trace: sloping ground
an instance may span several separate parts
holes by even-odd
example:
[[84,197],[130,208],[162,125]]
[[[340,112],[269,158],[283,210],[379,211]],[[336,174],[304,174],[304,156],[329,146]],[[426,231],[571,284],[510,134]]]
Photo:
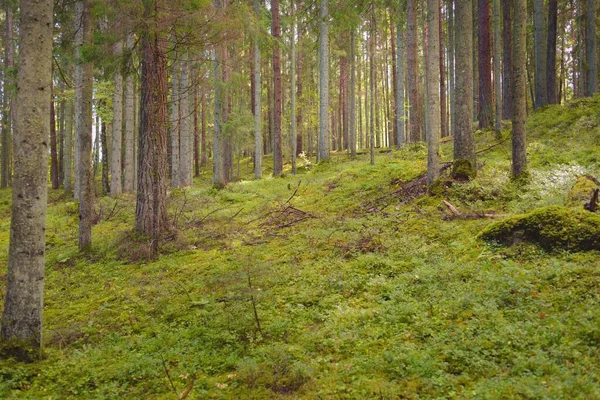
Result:
[[[540,206],[567,205],[568,192],[579,174],[600,175],[599,99],[546,110],[531,117],[529,147],[532,181],[524,187],[509,182],[509,140],[480,154],[481,167],[477,180],[465,184],[448,182],[442,197],[415,196],[418,179],[425,171],[425,151],[419,146],[378,156],[374,168],[363,158],[351,161],[340,155],[330,164],[304,167],[301,175],[260,181],[242,181],[219,191],[209,188],[208,172],[188,191],[172,193],[169,213],[180,234],[169,237],[157,262],[142,262],[143,247],[131,233],[134,199],[126,196],[116,201],[102,198],[98,207],[99,222],[94,228],[94,250],[82,256],[76,250],[76,205],[57,192],[50,194],[45,334],[47,359],[31,365],[0,361],[0,398],[91,398],[172,399],[182,397],[202,399],[285,398],[600,398],[600,252],[548,253],[527,241],[508,248],[486,244],[475,238],[492,219],[449,219],[445,199],[463,213],[509,215],[528,212]],[[7,248],[10,193],[0,191],[0,241]],[[492,134],[479,134],[479,148],[486,149],[493,143]],[[451,147],[443,147],[442,156],[449,159]],[[6,250],[0,254],[0,265],[6,265]],[[4,296],[4,279],[1,275],[0,296]]]

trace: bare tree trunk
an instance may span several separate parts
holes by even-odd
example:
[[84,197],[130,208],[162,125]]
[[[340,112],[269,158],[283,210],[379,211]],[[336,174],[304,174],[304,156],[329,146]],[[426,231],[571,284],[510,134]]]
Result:
[[[303,61],[303,54],[301,46],[302,42],[302,25],[298,25],[298,29],[297,33],[298,43],[297,66],[296,70],[297,80],[297,97],[299,102],[299,106],[297,112],[297,119],[296,124],[297,128],[296,147],[296,154],[299,155],[304,152],[303,110],[303,85],[302,81]],[[299,0],[299,6],[303,3]]]
[[181,74],[179,94],[180,106],[180,122],[179,175],[179,184],[184,187],[191,186],[192,182],[192,158],[191,160],[193,138],[192,138],[189,101],[190,93],[190,81],[189,76],[190,66],[188,58],[188,52],[182,53],[181,68]]
[[81,46],[76,47],[76,58],[77,62],[75,68],[75,124],[76,138],[78,139],[76,157],[77,166],[76,173],[78,178],[75,182],[79,184],[78,198],[79,202],[79,248],[83,250],[90,247],[92,239],[91,234],[94,198],[92,164],[92,104],[93,82],[93,64],[89,62],[82,62],[81,53],[83,46],[89,46],[92,42],[92,27],[91,0],[84,0],[76,2],[76,19],[79,30],[77,35],[81,35]]
[[355,157],[356,155],[356,57],[355,53],[356,43],[355,27],[350,27],[350,50],[349,54],[350,70],[349,100],[348,120],[349,124],[349,150],[350,156]]
[[512,90],[511,86],[512,80],[511,76],[512,70],[512,0],[507,0],[502,3],[503,21],[503,60],[502,64],[503,68],[502,82],[503,112],[503,119],[511,119],[512,101]]
[[[254,74],[253,78],[254,82],[254,97],[255,101],[253,110],[254,114],[254,175],[255,179],[260,179],[262,176],[262,162],[263,154],[262,131],[261,98],[261,77],[260,70],[261,66],[260,61],[260,47],[257,39],[255,37],[254,44]],[[256,19],[260,18],[260,9],[259,0],[254,0],[254,10]]]
[[291,83],[290,87],[291,95],[290,101],[291,113],[290,121],[291,125],[291,141],[292,173],[295,175],[297,171],[296,160],[296,83],[296,20],[294,0],[292,0],[291,5],[292,20],[291,41],[291,71],[290,73]]
[[3,86],[3,98],[4,102],[2,132],[1,146],[2,150],[1,156],[0,177],[0,187],[4,188],[8,187],[10,179],[10,140],[12,136],[12,128],[16,121],[12,117],[14,116],[13,95],[12,91],[13,81],[11,73],[14,68],[13,12],[13,2],[5,1],[5,14],[6,12],[5,23],[6,27],[4,40],[5,58],[5,62]]
[[405,128],[405,97],[404,92],[405,88],[404,81],[404,32],[405,28],[404,19],[404,11],[402,8],[399,12],[399,18],[396,30],[396,80],[397,84],[396,99],[396,117],[395,121],[396,129],[396,144],[397,148],[401,148],[404,144],[406,140]]
[[166,229],[167,223],[166,203],[167,181],[167,134],[166,130],[167,122],[167,71],[165,50],[166,46],[166,41],[160,34],[163,24],[162,17],[159,13],[161,0],[145,2],[144,15],[146,19],[152,18],[151,23],[155,24],[156,28],[142,35],[141,109],[138,169],[138,187],[136,207],[136,231],[153,239],[151,249],[153,257],[157,255],[159,236]]
[[438,26],[439,34],[439,54],[440,86],[440,103],[441,125],[441,137],[448,137],[447,105],[446,93],[445,60],[445,55],[443,35],[443,28],[442,23],[443,21],[441,7],[441,1],[438,0],[440,9],[438,13],[439,13],[438,20],[439,28]]
[[474,105],[473,100],[473,49],[471,30],[473,25],[472,0],[462,0],[456,2],[456,37],[462,39],[456,41],[456,114],[454,155],[455,165],[466,164],[469,173],[474,173],[476,162],[475,142],[472,119]]
[[207,163],[208,153],[206,138],[206,127],[207,123],[206,118],[206,110],[207,106],[206,95],[204,88],[202,88],[201,103],[201,142],[200,165],[202,167],[206,167]]
[[50,116],[50,143],[51,165],[51,177],[52,189],[58,189],[59,187],[58,155],[57,152],[57,140],[56,129],[55,104],[53,90],[53,81],[50,87],[51,93]]
[[329,160],[330,156],[330,136],[328,130],[329,87],[329,53],[328,20],[329,16],[328,9],[328,0],[320,0],[320,34],[319,41],[320,45],[319,52],[320,59],[319,68],[319,81],[320,89],[319,93],[320,99],[319,131],[318,156],[318,161],[322,161]]
[[513,97],[512,101],[513,105],[512,116],[512,174],[514,178],[518,178],[526,172],[526,129],[525,125],[526,121],[526,33],[527,23],[527,0],[514,0],[513,52],[512,77],[513,83],[512,87]]
[[418,48],[417,37],[417,0],[408,0],[407,17],[408,32],[407,43],[407,64],[408,80],[409,102],[410,129],[409,142],[415,143],[421,140],[421,113],[419,108],[418,59],[417,52]]
[[[123,173],[124,179],[123,188],[124,192],[129,193],[133,192],[135,186],[134,163],[135,165],[134,146],[135,139],[134,130],[134,121],[135,117],[134,102],[134,71],[128,69],[125,81],[125,90],[124,95],[125,105],[124,109],[125,135],[125,150],[124,169]],[[126,46],[129,56],[133,50],[134,42],[133,34],[127,34]]]
[[455,111],[456,103],[455,99],[456,95],[455,74],[455,31],[454,0],[447,0],[448,14],[448,45],[449,49],[448,54],[449,54],[448,67],[449,94],[450,116],[450,135],[455,136],[456,113]]
[[556,62],[557,28],[558,4],[557,0],[548,0],[548,28],[547,39],[546,76],[547,98],[549,104],[557,104],[556,86]]
[[281,30],[279,20],[279,0],[271,0],[272,14],[272,35],[274,40],[273,57],[273,78],[274,110],[273,153],[273,175],[276,177],[281,175],[283,170],[282,127],[282,94],[281,71],[281,50],[278,43],[281,37]]
[[491,74],[491,45],[490,22],[490,0],[479,0],[478,7],[478,49],[479,93],[479,112],[478,117],[480,130],[492,127],[493,121],[492,101],[493,97],[492,93]]
[[17,100],[14,105],[17,118],[15,118],[14,157],[15,165],[14,188],[12,196],[12,207],[6,293],[0,331],[4,350],[10,355],[22,361],[40,358],[42,348],[42,323],[45,256],[45,225],[47,202],[47,172],[50,94],[52,58],[52,32],[53,2],[46,0],[20,0],[21,9],[18,82],[17,89]]
[[[112,142],[111,151],[112,156],[111,163],[111,184],[110,193],[112,197],[122,194],[121,167],[122,134],[123,118],[123,81],[122,68],[119,67],[115,72],[113,78],[114,85],[113,100]],[[113,56],[120,60],[123,53],[123,42],[120,38],[113,46]]]
[[376,86],[374,61],[375,55],[375,34],[376,30],[375,25],[375,19],[374,2],[371,1],[369,41],[369,51],[370,55],[369,60],[369,69],[370,77],[369,81],[370,101],[370,129],[369,134],[370,164],[374,165],[375,161],[374,157],[375,137],[375,124],[376,120],[375,111],[375,92],[374,90]]
[[200,174],[200,163],[199,146],[200,144],[198,115],[199,109],[198,88],[199,84],[196,79],[194,80],[193,95],[193,121],[194,131],[193,150],[194,172],[194,177],[198,177]]
[[177,55],[176,54],[171,67],[171,103],[169,136],[171,145],[170,158],[170,167],[171,187],[176,188],[180,186],[180,175],[179,171],[180,165],[180,153],[179,155],[180,145],[181,116],[180,111],[180,71],[181,65]]
[[494,83],[495,105],[495,119],[494,130],[497,138],[499,139],[502,125],[502,92],[500,75],[501,77],[501,17],[500,0],[493,0],[493,10],[494,32],[494,56],[493,67]]
[[65,140],[64,165],[63,186],[66,191],[69,191],[73,189],[72,179],[73,177],[73,167],[72,169],[73,162],[72,158],[73,152],[73,100],[67,100],[65,107]]
[[586,48],[586,59],[587,63],[586,67],[586,81],[585,96],[592,96],[597,93],[598,87],[597,47],[596,32],[596,13],[595,0],[587,0],[586,25],[586,36],[585,40]]
[[547,103],[546,78],[546,46],[547,42],[544,36],[545,31],[544,12],[544,0],[534,0],[534,56],[535,72],[534,76],[535,88],[535,101],[534,108],[537,109],[546,105]]
[[110,167],[109,152],[109,141],[108,132],[109,126],[103,121],[101,122],[99,118],[97,118],[97,128],[100,129],[98,136],[101,139],[99,143],[100,143],[102,156],[102,174],[101,178],[102,188],[102,193],[106,194],[110,193],[110,188],[109,171]]
[[429,49],[430,55],[428,62],[427,90],[428,94],[427,99],[427,111],[429,115],[429,122],[427,126],[428,159],[427,178],[428,187],[431,188],[434,183],[439,177],[439,140],[441,128],[440,99],[440,81],[441,77],[439,56],[440,52],[440,0],[428,0],[428,15],[427,20],[429,32],[427,45]]

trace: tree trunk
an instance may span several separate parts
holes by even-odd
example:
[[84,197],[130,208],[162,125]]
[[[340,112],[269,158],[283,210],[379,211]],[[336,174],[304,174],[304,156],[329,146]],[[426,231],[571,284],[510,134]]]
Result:
[[439,5],[438,18],[438,22],[439,40],[438,44],[439,50],[439,69],[440,73],[439,77],[440,81],[440,104],[441,126],[441,137],[448,137],[447,104],[446,95],[445,56],[443,36],[442,16],[441,7],[441,1],[438,0]]
[[165,49],[166,41],[159,33],[164,24],[160,13],[162,0],[146,1],[144,9],[144,16],[148,19],[152,16],[152,21],[157,27],[149,32],[144,33],[142,37],[141,108],[138,168],[138,188],[136,206],[136,230],[140,233],[152,238],[151,252],[153,256],[157,256],[159,235],[166,228],[167,222],[166,203],[167,181],[167,134],[166,130],[167,122],[167,73]]
[[501,77],[501,15],[500,0],[493,0],[494,39],[494,58],[493,65],[495,104],[495,120],[494,129],[497,140],[499,139],[502,126],[502,92],[500,75]]
[[[253,78],[254,82],[254,97],[255,101],[253,110],[254,114],[254,175],[255,179],[260,179],[262,176],[262,162],[263,154],[262,131],[261,98],[261,77],[260,70],[261,66],[260,61],[260,49],[258,40],[255,37],[254,44],[254,74]],[[254,8],[255,16],[258,20],[260,17],[260,9],[259,0],[254,0]]]
[[421,113],[419,107],[419,89],[418,74],[419,72],[417,50],[418,52],[417,29],[417,0],[408,0],[407,17],[408,32],[407,43],[407,62],[409,101],[410,128],[409,143],[415,143],[421,140]]
[[11,222],[6,293],[0,331],[4,349],[18,360],[26,361],[41,357],[42,339],[42,324],[45,254],[45,225],[47,202],[47,170],[50,100],[52,53],[53,2],[46,0],[21,0],[21,6],[18,84],[15,106],[15,121],[14,154],[15,170]]
[[480,129],[486,129],[493,126],[492,92],[491,75],[491,51],[490,18],[490,0],[479,0],[478,5],[478,49],[479,93],[479,113],[478,117]]
[[113,100],[112,142],[111,151],[112,156],[111,163],[111,184],[110,193],[112,197],[119,196],[122,192],[122,187],[121,174],[122,162],[121,164],[123,114],[123,80],[122,69],[120,66],[120,59],[123,53],[123,41],[119,39],[113,46],[113,56],[118,59],[119,66],[115,72],[113,78],[114,85]]
[[[123,176],[124,176],[123,191],[127,193],[134,192],[135,182],[134,167],[135,162],[134,157],[134,144],[135,140],[134,127],[135,112],[134,107],[134,70],[128,70],[125,80],[125,90],[124,95],[125,105],[124,109],[125,135],[125,154]],[[127,34],[126,45],[127,51],[130,56],[133,50],[134,42],[133,34]]]
[[548,26],[547,41],[546,74],[546,81],[547,99],[549,104],[557,104],[558,101],[556,91],[557,87],[556,82],[556,56],[557,34],[557,18],[558,4],[557,0],[548,0]]
[[4,188],[8,187],[10,176],[10,139],[12,135],[12,126],[17,123],[12,116],[14,115],[13,96],[13,86],[12,72],[14,68],[13,12],[13,6],[12,2],[6,1],[5,6],[6,15],[5,20],[6,27],[4,40],[5,60],[3,91],[4,108],[2,113],[3,117],[1,146],[2,150],[1,156],[0,177],[0,187]]
[[206,127],[207,123],[206,116],[206,110],[207,106],[206,95],[204,88],[202,88],[201,103],[201,142],[200,165],[202,167],[206,167],[207,163],[208,153],[206,138]]
[[349,152],[351,157],[356,157],[356,57],[355,53],[356,43],[355,27],[350,27],[350,50],[349,55],[350,69],[349,100],[348,112],[349,132]]
[[65,136],[64,140],[65,144],[64,159],[64,165],[63,186],[66,191],[70,191],[73,190],[73,162],[72,158],[73,152],[73,100],[67,100],[65,107]]
[[100,142],[102,157],[102,174],[101,178],[102,186],[102,193],[107,195],[110,191],[110,187],[109,172],[110,167],[109,162],[109,147],[108,128],[107,124],[102,121],[102,124],[100,124],[100,119],[98,118],[97,126],[100,130],[100,134],[97,136],[101,139]]
[[193,144],[193,151],[194,173],[194,177],[198,177],[200,174],[200,156],[199,152],[200,138],[198,114],[199,110],[198,88],[199,84],[195,79],[193,85],[193,129],[194,133]]
[[190,80],[189,78],[190,64],[188,60],[188,52],[182,53],[181,69],[180,90],[179,94],[180,106],[180,132],[179,165],[179,182],[180,186],[185,187],[191,186],[192,182],[192,145],[193,141],[191,127],[192,129],[191,116],[189,104],[190,92]]
[[395,80],[397,83],[396,98],[395,96],[396,108],[395,120],[396,130],[396,147],[401,148],[404,144],[406,140],[404,125],[405,125],[405,118],[404,75],[404,40],[403,36],[404,30],[404,21],[403,10],[400,10],[396,30],[396,76]]
[[318,161],[322,161],[329,160],[330,156],[330,136],[328,130],[329,87],[329,54],[328,21],[329,17],[328,8],[328,0],[320,0],[320,34],[319,41],[320,45],[319,50],[320,61],[319,66],[319,81],[320,88],[319,95],[320,99],[319,112],[319,128]]
[[[303,58],[303,54],[301,46],[302,42],[302,26],[299,24],[297,35],[298,44],[297,65],[296,71],[297,81],[297,96],[299,103],[296,120],[297,131],[296,140],[296,154],[299,155],[304,152],[304,147],[303,143],[304,139],[303,124],[303,87],[302,78]],[[302,4],[300,0],[299,5]]]
[[84,0],[76,2],[76,18],[78,29],[77,36],[81,35],[80,41],[81,45],[76,47],[75,86],[75,124],[76,138],[78,139],[76,157],[76,181],[79,185],[78,197],[79,203],[79,248],[83,250],[91,246],[91,233],[93,213],[94,194],[92,166],[92,105],[93,83],[93,64],[89,62],[83,62],[81,57],[82,47],[92,45],[92,29],[91,0]]
[[472,119],[474,105],[472,96],[473,88],[473,48],[471,30],[473,25],[472,0],[462,0],[456,2],[456,37],[461,39],[456,42],[456,116],[454,154],[454,158],[455,162],[461,160],[468,162],[469,169],[474,173],[476,162],[475,144]]
[[587,0],[586,25],[586,36],[585,40],[586,46],[586,59],[587,63],[586,68],[586,85],[585,96],[592,96],[597,93],[598,85],[597,49],[596,38],[596,13],[595,0]]
[[375,19],[374,2],[371,1],[370,23],[369,42],[370,46],[369,47],[369,71],[370,77],[369,81],[370,101],[370,129],[369,134],[370,164],[374,165],[375,161],[374,158],[375,136],[375,124],[376,120],[375,111],[375,93],[374,89],[376,85],[375,78],[375,69],[374,65],[375,51]]
[[281,50],[278,43],[281,39],[281,31],[279,19],[279,0],[271,0],[272,12],[272,35],[274,40],[273,57],[273,94],[274,110],[273,121],[274,125],[273,138],[273,176],[277,177],[281,175],[283,170],[282,137],[282,93],[281,70]]
[[179,171],[180,165],[180,151],[180,129],[181,125],[180,102],[180,69],[181,65],[176,54],[171,67],[171,99],[170,104],[171,108],[170,113],[170,130],[169,128],[170,148],[170,176],[171,178],[170,183],[172,188],[176,188],[180,186],[180,175]]
[[503,69],[502,74],[502,87],[503,109],[503,119],[511,119],[512,101],[512,92],[511,84],[512,80],[511,76],[512,70],[512,0],[507,0],[502,3],[503,21],[503,60],[502,65]]
[[454,0],[448,0],[448,41],[449,53],[448,68],[449,94],[450,116],[449,131],[450,135],[455,136],[455,132],[456,114],[455,109],[456,103],[455,99],[456,95],[455,74],[455,37],[454,4]]
[[546,46],[547,42],[544,36],[545,31],[544,10],[544,0],[534,0],[534,56],[535,72],[534,76],[535,88],[535,101],[534,108],[537,109],[546,105],[547,103],[546,78]]
[[518,178],[526,172],[526,129],[525,125],[526,121],[526,40],[527,18],[527,0],[514,0],[514,13],[512,71],[512,89],[513,95],[512,102],[513,106],[512,115],[512,174],[514,178]]
[[427,20],[429,32],[427,44],[430,56],[428,60],[427,93],[427,111],[429,115],[429,122],[427,126],[428,159],[427,176],[427,184],[430,189],[434,183],[439,177],[439,140],[441,128],[440,97],[440,84],[441,76],[439,55],[440,53],[440,0],[428,0],[428,16]]
[[52,189],[58,189],[59,187],[58,154],[57,153],[57,140],[56,129],[55,104],[53,92],[53,82],[50,87],[51,93],[50,116],[50,143],[51,165],[51,177]]
[[291,42],[291,69],[290,73],[291,83],[290,87],[291,95],[290,101],[291,113],[290,119],[291,127],[290,134],[291,132],[291,142],[292,174],[296,174],[297,170],[296,161],[296,20],[294,0],[292,0],[291,5],[292,19]]

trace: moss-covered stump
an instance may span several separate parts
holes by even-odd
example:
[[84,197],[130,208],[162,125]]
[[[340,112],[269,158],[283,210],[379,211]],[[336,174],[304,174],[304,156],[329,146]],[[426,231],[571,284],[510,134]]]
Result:
[[548,250],[554,251],[559,250],[579,251],[594,250],[600,250],[600,216],[583,210],[574,210],[566,207],[552,206],[534,210],[527,214],[514,216],[492,224],[485,228],[479,235],[481,239],[509,245],[514,244],[520,240],[525,240],[535,243]]
[[594,181],[587,176],[583,175],[578,177],[575,183],[569,192],[567,198],[567,206],[577,206],[581,207],[587,202],[589,202],[594,191],[598,186]]
[[472,179],[476,176],[476,169],[474,165],[469,160],[465,159],[457,159],[453,161],[451,177],[456,180],[468,181]]

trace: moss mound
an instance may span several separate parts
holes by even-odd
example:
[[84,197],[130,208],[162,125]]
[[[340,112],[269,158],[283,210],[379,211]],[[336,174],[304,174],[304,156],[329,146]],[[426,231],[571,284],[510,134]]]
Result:
[[458,159],[453,162],[452,171],[452,177],[457,180],[469,181],[473,179],[476,175],[476,168],[472,165],[471,161],[464,159]]
[[594,191],[598,186],[594,181],[587,176],[579,176],[568,194],[567,203],[568,206],[577,206],[582,207],[585,203],[589,201]]
[[497,242],[507,245],[511,245],[523,240],[535,243],[548,250],[564,250],[575,251],[600,250],[600,216],[583,210],[574,210],[566,207],[552,206],[535,210],[527,214],[514,216],[490,225],[481,232],[480,239]]

